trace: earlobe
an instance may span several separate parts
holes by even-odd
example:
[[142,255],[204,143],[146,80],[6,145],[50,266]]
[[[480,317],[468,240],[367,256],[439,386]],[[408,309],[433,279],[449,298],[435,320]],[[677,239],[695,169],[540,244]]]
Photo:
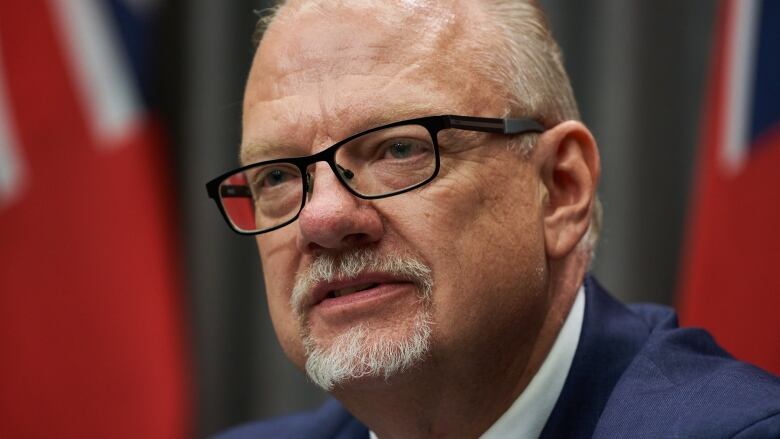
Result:
[[541,181],[546,192],[546,198],[543,213],[546,253],[552,259],[563,258],[572,252],[588,229],[600,173],[600,162],[596,143],[590,132],[582,123],[575,121],[566,121],[545,132],[539,139]]

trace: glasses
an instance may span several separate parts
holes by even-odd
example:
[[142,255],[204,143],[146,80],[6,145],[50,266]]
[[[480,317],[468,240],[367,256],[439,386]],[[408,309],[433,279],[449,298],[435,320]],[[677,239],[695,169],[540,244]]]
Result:
[[435,178],[440,168],[440,140],[448,141],[454,138],[445,134],[449,129],[512,135],[544,131],[544,127],[537,121],[530,119],[505,119],[444,115],[419,118],[388,124],[355,134],[314,155],[265,161],[244,166],[221,175],[206,184],[208,196],[214,200],[227,223],[236,233],[250,235],[264,233],[280,228],[296,220],[304,206],[313,186],[312,168],[315,163],[325,161],[345,188],[355,196],[364,199],[380,199],[400,194],[421,187]]

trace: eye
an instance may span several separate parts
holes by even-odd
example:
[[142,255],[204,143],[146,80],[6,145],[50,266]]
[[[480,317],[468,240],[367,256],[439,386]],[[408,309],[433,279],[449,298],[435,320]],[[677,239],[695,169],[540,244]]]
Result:
[[413,139],[394,139],[386,143],[384,158],[389,159],[405,159],[413,157],[417,155],[429,152],[433,148],[426,142]]
[[280,168],[269,168],[257,174],[254,180],[256,188],[263,189],[273,188],[296,179],[300,177],[298,174],[288,169]]

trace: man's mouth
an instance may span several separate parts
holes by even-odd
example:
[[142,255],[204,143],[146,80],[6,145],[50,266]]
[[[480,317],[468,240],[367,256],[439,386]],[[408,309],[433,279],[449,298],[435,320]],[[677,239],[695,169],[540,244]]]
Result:
[[[328,282],[324,282],[317,285],[310,294],[309,306],[315,306],[326,303],[333,304],[339,303],[344,304],[346,299],[352,301],[363,295],[371,296],[375,294],[381,294],[391,288],[404,284],[410,284],[410,281],[393,276],[381,273],[373,273],[369,274],[364,274],[352,279],[345,279]],[[355,296],[348,299],[349,296]]]
[[341,297],[353,294],[359,292],[367,290],[379,286],[379,283],[365,283],[363,284],[355,285],[335,290],[330,291],[326,297],[327,298],[334,298]]

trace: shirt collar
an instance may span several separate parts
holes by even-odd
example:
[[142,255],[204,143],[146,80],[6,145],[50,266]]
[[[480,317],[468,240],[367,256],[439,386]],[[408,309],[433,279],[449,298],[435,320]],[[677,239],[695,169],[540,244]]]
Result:
[[539,369],[526,388],[505,413],[482,435],[482,439],[517,438],[538,438],[546,423],[562,390],[578,345],[584,317],[585,299],[584,288],[580,287],[573,305],[550,351]]

